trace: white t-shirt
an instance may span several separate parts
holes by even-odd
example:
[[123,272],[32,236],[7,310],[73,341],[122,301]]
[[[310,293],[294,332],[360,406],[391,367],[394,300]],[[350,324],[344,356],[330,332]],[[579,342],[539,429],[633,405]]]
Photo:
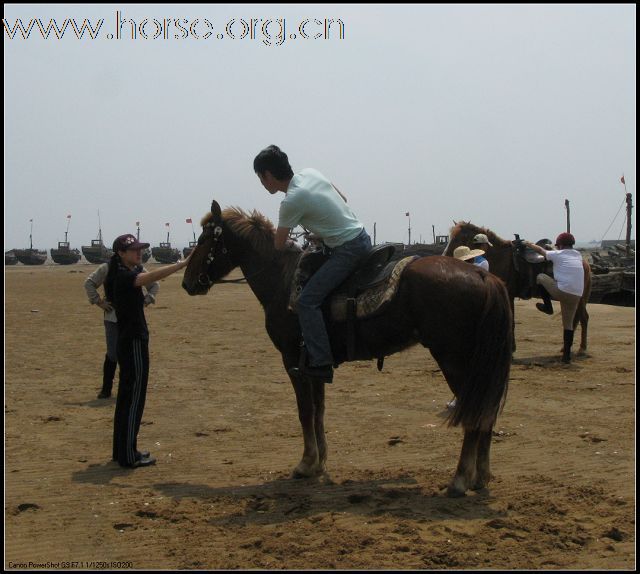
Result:
[[279,217],[279,227],[293,228],[297,225],[301,225],[322,239],[327,246],[332,248],[337,247],[355,238],[360,234],[364,227],[330,182],[317,170],[310,168],[305,168],[294,175],[289,184],[285,198],[280,204]]
[[577,250],[571,249],[565,249],[563,250],[552,250],[545,253],[546,258],[553,263],[553,274],[559,289],[564,292],[579,296],[582,296],[584,289],[584,270],[582,256]]

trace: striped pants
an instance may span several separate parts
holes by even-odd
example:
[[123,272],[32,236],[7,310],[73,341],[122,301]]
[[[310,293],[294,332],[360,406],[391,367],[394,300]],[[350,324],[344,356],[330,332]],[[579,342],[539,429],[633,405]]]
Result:
[[149,361],[148,340],[136,339],[123,340],[119,337],[117,349],[117,356],[120,367],[120,377],[114,419],[113,458],[122,466],[132,466],[138,456],[137,452],[137,437],[145,404],[149,370]]

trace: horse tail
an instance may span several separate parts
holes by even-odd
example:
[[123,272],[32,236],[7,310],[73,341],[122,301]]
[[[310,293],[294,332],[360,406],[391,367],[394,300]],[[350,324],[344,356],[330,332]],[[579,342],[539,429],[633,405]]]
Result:
[[467,379],[457,392],[455,407],[447,419],[449,426],[461,425],[468,430],[490,431],[493,427],[498,414],[502,411],[506,398],[512,354],[513,335],[511,306],[506,288],[502,280],[491,274],[486,274],[483,279],[486,292],[484,304],[475,334],[475,342],[469,365]]

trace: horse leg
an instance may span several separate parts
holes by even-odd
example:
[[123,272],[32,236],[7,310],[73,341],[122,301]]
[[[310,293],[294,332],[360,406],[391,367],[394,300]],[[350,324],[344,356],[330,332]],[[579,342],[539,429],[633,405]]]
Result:
[[471,487],[472,490],[479,490],[485,488],[488,484],[491,478],[490,469],[490,450],[492,438],[492,430],[487,432],[481,432],[479,437],[476,464],[476,476],[475,481]]
[[325,396],[325,386],[324,382],[313,381],[313,388],[314,416],[314,425],[315,437],[318,454],[318,462],[317,473],[323,473],[326,469],[327,452],[328,452],[324,426]]
[[476,464],[480,435],[480,431],[464,429],[465,431],[460,458],[456,472],[452,480],[447,489],[447,497],[461,497],[465,495],[466,490],[476,485]]
[[[319,455],[316,437],[315,426],[315,420],[316,416],[314,404],[315,402],[311,384],[305,377],[294,377],[290,375],[290,379],[296,395],[299,419],[302,427],[304,447],[302,458],[300,462],[295,468],[292,473],[293,478],[300,478],[313,476],[321,472],[319,462]],[[295,357],[283,357],[284,366],[287,371],[293,366],[297,364]],[[324,403],[322,401],[322,411],[324,407]]]
[[[476,476],[476,461],[480,432],[465,429],[461,454],[456,472],[447,489],[447,497],[459,497],[464,496],[466,491],[475,484]],[[430,351],[438,364],[451,390],[457,395],[462,388],[467,375],[467,365],[453,359],[447,351],[431,348]]]
[[589,316],[586,307],[586,301],[582,300],[580,303],[573,322],[574,333],[579,321],[581,328],[581,337],[580,346],[577,352],[577,355],[582,355],[586,354],[587,346],[587,336]]
[[511,297],[510,298],[510,304],[512,315],[512,353],[515,353],[516,349],[515,325],[515,298]]

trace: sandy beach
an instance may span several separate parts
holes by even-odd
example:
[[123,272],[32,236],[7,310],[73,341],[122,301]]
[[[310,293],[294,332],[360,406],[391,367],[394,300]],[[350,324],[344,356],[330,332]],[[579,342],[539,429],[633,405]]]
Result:
[[105,345],[101,311],[87,302],[82,283],[95,265],[5,267],[5,569],[36,568],[123,569],[633,569],[635,565],[635,309],[591,304],[588,354],[567,365],[560,363],[562,328],[559,312],[550,317],[537,312],[533,301],[516,301],[516,350],[506,405],[494,430],[491,488],[459,499],[447,499],[443,489],[455,470],[463,432],[443,424],[451,394],[431,354],[420,346],[387,358],[381,373],[372,361],[341,365],[327,393],[328,474],[314,480],[289,479],[303,449],[293,390],[264,328],[264,312],[246,284],[218,285],[205,297],[189,297],[180,286],[182,272],[162,281],[156,304],[146,310],[151,333],[151,373],[139,444],[158,458],[155,467],[127,470],[110,461],[115,399],[98,400]]

